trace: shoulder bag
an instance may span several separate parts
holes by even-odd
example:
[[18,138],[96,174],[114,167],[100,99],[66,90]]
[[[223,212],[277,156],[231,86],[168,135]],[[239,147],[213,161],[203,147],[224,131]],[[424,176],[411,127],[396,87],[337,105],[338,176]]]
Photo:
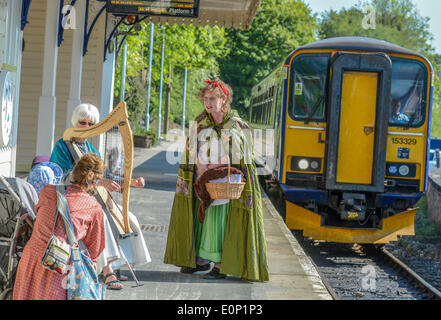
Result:
[[65,185],[57,185],[57,204],[60,214],[63,218],[68,239],[71,246],[71,265],[67,280],[67,300],[104,300],[106,286],[101,284],[99,281],[98,276],[85,244],[81,241],[77,241],[66,197],[65,189]]

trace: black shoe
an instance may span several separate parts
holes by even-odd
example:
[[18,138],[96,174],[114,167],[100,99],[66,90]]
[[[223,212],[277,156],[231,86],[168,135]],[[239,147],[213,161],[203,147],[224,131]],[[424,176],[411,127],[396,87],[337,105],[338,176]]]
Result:
[[196,264],[196,266],[195,268],[189,267],[182,267],[180,271],[182,273],[189,274],[194,273],[198,271],[207,271],[210,269],[210,265],[208,262],[207,264],[201,265]]
[[216,267],[214,267],[211,271],[203,276],[204,279],[208,279],[212,280],[217,279],[221,279],[226,278],[226,275],[221,273],[220,274],[220,269]]

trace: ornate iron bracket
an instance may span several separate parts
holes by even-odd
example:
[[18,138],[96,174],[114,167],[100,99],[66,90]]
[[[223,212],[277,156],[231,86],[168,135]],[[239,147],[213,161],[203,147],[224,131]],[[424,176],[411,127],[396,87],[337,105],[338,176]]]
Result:
[[144,16],[141,18],[138,17],[133,23],[129,24],[126,24],[130,26],[129,31],[128,29],[125,33],[124,31],[123,37],[119,44],[117,42],[116,59],[115,57],[116,61],[117,61],[119,54],[119,53],[123,45],[127,38],[127,36],[136,35],[138,34],[131,34],[131,32],[136,26],[138,24],[147,18],[149,16]]
[[105,61],[109,46],[112,40],[112,37],[115,35],[116,31],[121,24],[122,23],[130,27],[128,31],[124,33],[124,36],[119,45],[117,43],[116,47],[117,45],[116,57],[117,57],[122,45],[126,39],[129,34],[130,36],[130,31],[139,23],[147,18],[149,16],[144,16],[141,18],[137,15],[136,18],[133,22],[124,22],[127,18],[130,15],[118,15],[118,17],[122,17],[120,19],[114,27],[111,32],[109,36],[106,40],[104,51],[104,61]]
[[121,16],[120,20],[117,23],[112,30],[108,38],[106,39],[104,51],[104,62],[106,59],[106,57],[108,50],[110,44],[113,36],[118,28],[123,22],[127,17],[127,15],[123,15],[125,16]]
[[21,31],[23,31],[26,26],[29,22],[27,19],[29,10],[31,4],[31,0],[22,0],[22,4],[21,21]]
[[88,43],[92,32],[95,25],[98,19],[105,10],[106,9],[106,5],[103,6],[95,17],[88,31],[88,25],[89,5],[89,0],[87,0],[86,6],[85,21],[84,33],[83,46],[83,56],[85,56],[87,52]]
[[[64,0],[60,0],[59,16],[58,23],[58,46],[59,48],[64,40],[63,36],[64,34],[63,20],[66,19],[64,18],[70,15],[71,11],[70,9],[63,15]],[[72,0],[70,7],[73,7],[75,4],[77,0]]]

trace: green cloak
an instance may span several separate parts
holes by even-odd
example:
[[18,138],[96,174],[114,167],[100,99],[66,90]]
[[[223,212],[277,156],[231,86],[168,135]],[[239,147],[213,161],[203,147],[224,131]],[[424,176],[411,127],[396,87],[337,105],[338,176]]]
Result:
[[[204,129],[214,129],[220,137],[222,132],[222,141],[229,149],[230,163],[244,172],[246,180],[246,184],[240,198],[231,200],[226,226],[220,273],[241,277],[245,280],[256,281],[268,281],[269,277],[268,272],[267,251],[264,231],[261,193],[254,161],[252,141],[248,124],[239,118],[236,111],[231,111],[226,114],[221,124],[216,124],[208,112],[204,111],[196,119],[196,128],[190,129],[190,139],[187,138],[187,143],[179,169],[176,190],[171,215],[164,263],[184,267],[196,267],[196,262],[194,239],[193,214],[196,214],[195,205],[196,197],[193,186],[195,174],[196,138],[195,129],[199,132]],[[222,129],[227,130],[232,139],[225,139]],[[240,154],[242,159],[236,157]],[[244,154],[248,156],[244,158]]]

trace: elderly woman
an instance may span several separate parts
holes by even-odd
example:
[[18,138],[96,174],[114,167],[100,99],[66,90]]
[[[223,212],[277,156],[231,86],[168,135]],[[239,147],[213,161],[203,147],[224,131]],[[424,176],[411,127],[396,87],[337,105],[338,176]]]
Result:
[[[55,185],[46,185],[42,190],[39,197],[39,201],[36,207],[37,216],[31,238],[26,245],[18,265],[13,294],[13,300],[67,300],[67,289],[63,282],[67,274],[62,275],[49,270],[42,266],[42,260],[47,245],[52,233],[61,240],[68,242],[63,220],[58,218],[54,227],[54,223],[57,210],[57,197]],[[78,239],[83,241],[87,248],[92,261],[96,262],[98,257],[104,249],[105,243],[105,233],[102,207],[93,196],[89,194],[89,189],[93,187],[92,181],[102,177],[102,173],[97,172],[104,172],[104,163],[96,154],[90,154],[81,158],[73,170],[72,175],[74,182],[66,188],[66,196],[70,211],[71,217]]]
[[[84,103],[79,105],[74,109],[71,121],[74,127],[81,128],[85,128],[96,124],[99,120],[99,113],[97,108],[93,105]],[[72,169],[74,164],[74,160],[62,138],[60,138],[56,143],[51,154],[50,161],[58,164],[62,168],[65,175],[68,175]],[[83,154],[86,154],[92,152],[101,156],[98,150],[84,138],[73,138],[76,144]],[[109,192],[120,190],[120,185],[110,179],[103,178],[100,182],[100,185],[104,186]],[[143,188],[145,183],[143,178],[139,177],[131,180],[131,186]]]
[[38,195],[39,195],[44,186],[49,184],[56,185],[60,184],[63,177],[63,172],[60,166],[55,163],[48,161],[44,162],[39,162],[32,166],[28,176],[27,180],[35,189]]
[[[192,143],[195,137],[190,136],[178,173],[177,186],[171,213],[167,245],[164,259],[165,263],[180,266],[182,273],[191,273],[210,270],[210,264],[214,263],[212,270],[203,276],[207,279],[216,279],[225,278],[227,274],[253,281],[268,281],[268,271],[266,247],[264,234],[261,195],[251,149],[246,148],[251,144],[248,125],[230,107],[232,100],[232,89],[220,79],[211,81],[206,81],[207,85],[202,89],[200,97],[203,101],[205,109],[196,119],[197,144]],[[246,183],[240,198],[235,200],[223,199],[213,201],[204,197],[204,183],[209,176],[219,178],[221,172],[225,177],[228,162],[232,165],[231,170],[243,176]]]
[[[102,269],[105,282],[109,289],[120,290],[124,287],[119,280],[127,280],[127,277],[114,273],[110,263],[113,263],[122,266],[121,256],[115,240],[112,234],[111,228],[105,217],[106,239],[107,237],[106,248],[98,262],[98,269],[105,265]],[[71,121],[74,127],[81,128],[86,128],[95,124],[99,121],[99,113],[97,108],[91,104],[84,103],[79,105],[74,109]],[[62,138],[56,142],[49,161],[56,163],[62,168],[65,175],[65,180],[68,184],[69,174],[74,166],[74,159]],[[135,216],[130,213],[130,220],[139,231],[139,236],[135,237],[137,242],[137,248],[143,249],[136,252],[140,254],[138,261],[146,263],[151,261],[144,239],[140,231],[139,224]],[[94,153],[101,156],[98,150],[84,138],[74,138],[74,141],[83,154]],[[106,176],[113,176],[106,171],[105,178],[100,179],[96,185],[105,187],[107,191],[111,192],[120,190],[121,188],[119,184]],[[131,180],[131,186],[143,188],[145,183],[143,178],[139,177]]]

